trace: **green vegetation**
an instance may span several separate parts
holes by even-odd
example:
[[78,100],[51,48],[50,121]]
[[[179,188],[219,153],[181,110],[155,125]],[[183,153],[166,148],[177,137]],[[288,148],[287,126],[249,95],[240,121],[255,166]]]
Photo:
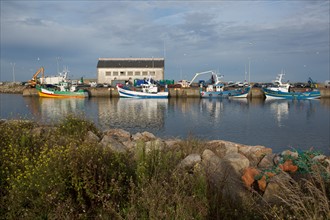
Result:
[[206,143],[192,138],[180,142],[172,148],[160,149],[156,146],[146,146],[145,142],[139,141],[133,150],[126,153],[116,153],[96,142],[86,140],[87,132],[91,131],[101,138],[102,134],[92,123],[82,118],[68,116],[57,124],[50,126],[41,126],[29,121],[12,121],[0,122],[0,218],[7,219],[275,219],[285,219],[289,216],[293,218],[320,219],[330,218],[329,209],[330,187],[328,179],[313,168],[312,175],[300,183],[296,182],[289,189],[286,185],[287,197],[283,199],[283,206],[258,205],[259,198],[255,198],[255,202],[248,206],[233,201],[223,196],[220,182],[218,187],[213,187],[210,183],[207,175],[202,166],[194,166],[191,170],[179,169],[178,164],[188,155],[192,153],[202,153]]

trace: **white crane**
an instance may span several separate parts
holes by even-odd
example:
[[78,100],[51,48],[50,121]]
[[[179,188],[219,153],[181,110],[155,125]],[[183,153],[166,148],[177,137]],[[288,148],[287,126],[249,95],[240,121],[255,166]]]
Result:
[[210,70],[209,71],[199,72],[201,73],[196,73],[192,80],[190,82],[188,86],[190,86],[193,82],[198,76],[206,74],[211,73],[211,74],[214,78],[215,82],[214,84],[219,84],[221,82],[220,79],[221,77],[222,79],[223,75],[218,76],[214,71]]

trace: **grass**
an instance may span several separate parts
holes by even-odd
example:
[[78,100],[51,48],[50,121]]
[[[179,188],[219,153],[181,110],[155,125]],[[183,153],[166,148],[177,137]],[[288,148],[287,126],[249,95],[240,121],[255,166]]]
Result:
[[95,142],[85,141],[87,132],[91,131],[98,136],[102,137],[102,132],[97,129],[94,124],[83,118],[70,115],[51,127],[43,127],[30,121],[9,121],[0,123],[0,219],[144,219],[295,219],[329,219],[329,209],[330,185],[324,170],[318,170],[316,166],[305,166],[304,171],[305,178],[280,186],[286,191],[285,195],[281,197],[281,205],[260,205],[261,198],[251,193],[251,198],[246,198],[250,203],[242,203],[229,199],[223,195],[222,187],[225,182],[216,183],[216,188],[206,172],[200,164],[189,170],[178,169],[178,165],[183,158],[192,153],[201,154],[206,146],[205,142],[191,137],[180,142],[174,147],[162,149],[155,146],[146,145],[143,141],[138,143],[134,151],[123,153],[116,153],[105,147]]

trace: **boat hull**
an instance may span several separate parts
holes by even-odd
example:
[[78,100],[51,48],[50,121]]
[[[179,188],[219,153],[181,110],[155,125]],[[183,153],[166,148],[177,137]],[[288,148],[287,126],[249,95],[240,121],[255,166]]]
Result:
[[120,97],[129,98],[168,98],[169,94],[168,92],[165,92],[149,93],[137,91],[134,91],[121,88],[118,86],[117,85],[117,90],[118,92]]
[[250,87],[247,88],[239,89],[223,91],[200,91],[200,94],[201,98],[247,98],[248,94],[250,90]]
[[41,87],[37,88],[39,96],[41,97],[52,98],[86,98],[89,96],[87,91],[78,91],[74,92],[66,91],[59,91],[51,90],[44,88]]
[[265,93],[266,99],[282,99],[297,100],[316,99],[320,98],[321,96],[320,91],[316,91],[298,92],[288,92],[274,91],[267,89],[263,89],[264,93]]

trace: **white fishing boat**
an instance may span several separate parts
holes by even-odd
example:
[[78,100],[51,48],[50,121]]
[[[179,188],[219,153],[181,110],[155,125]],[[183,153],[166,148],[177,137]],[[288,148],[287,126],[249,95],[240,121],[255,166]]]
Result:
[[276,92],[278,91],[283,92],[289,92],[290,84],[289,82],[285,83],[282,82],[282,81],[284,77],[283,76],[285,75],[284,71],[281,71],[280,75],[279,73],[275,80],[272,81],[273,85],[272,85],[266,88],[269,90],[273,91],[277,91]]
[[283,83],[282,81],[284,73],[282,72],[281,72],[273,83],[275,85],[269,87],[263,88],[263,92],[265,93],[266,99],[287,99],[296,100],[315,99],[319,99],[321,96],[320,91],[317,89],[311,88],[304,92],[300,92],[290,91],[290,84],[288,83]]
[[131,86],[121,84],[117,84],[116,86],[120,97],[131,98],[168,98],[169,93],[168,93],[166,85],[164,91],[160,91],[159,86],[156,84],[151,82],[151,78],[149,78],[146,82],[146,83],[141,84],[141,87],[139,88]]

